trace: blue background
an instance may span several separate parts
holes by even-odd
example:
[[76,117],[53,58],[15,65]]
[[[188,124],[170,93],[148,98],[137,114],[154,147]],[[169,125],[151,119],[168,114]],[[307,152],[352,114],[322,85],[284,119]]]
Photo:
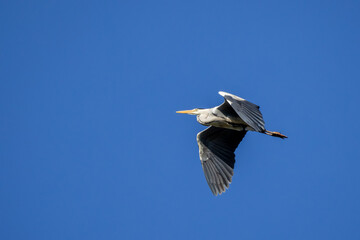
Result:
[[[359,130],[360,1],[63,1],[50,0],[46,1],[0,1],[0,239],[299,239],[360,239],[360,169]],[[192,116],[175,114],[176,110],[213,107],[223,102],[218,90],[230,92],[260,105],[268,129],[286,134],[290,138],[283,140],[256,133],[249,133],[236,151],[237,160],[233,182],[226,193],[218,197],[212,195],[206,183],[199,160],[195,134],[204,129]]]

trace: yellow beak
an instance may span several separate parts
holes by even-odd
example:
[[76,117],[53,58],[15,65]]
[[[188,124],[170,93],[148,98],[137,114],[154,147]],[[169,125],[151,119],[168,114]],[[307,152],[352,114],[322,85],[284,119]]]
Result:
[[190,114],[196,111],[194,108],[193,110],[190,110],[176,111],[176,113]]

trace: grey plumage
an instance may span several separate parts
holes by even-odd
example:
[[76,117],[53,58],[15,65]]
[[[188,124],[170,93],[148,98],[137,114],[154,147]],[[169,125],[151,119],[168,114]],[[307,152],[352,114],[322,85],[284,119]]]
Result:
[[259,109],[260,107],[246,100],[236,96],[235,95],[223,92],[219,92],[219,94],[223,96],[225,98],[225,102],[229,103],[230,105],[235,111],[242,120],[256,131],[259,132],[264,132],[265,130],[265,124],[261,113]]
[[220,194],[228,188],[233,176],[233,170],[235,162],[235,156],[234,152],[238,145],[246,134],[246,131],[239,131],[211,126],[197,135],[197,140],[199,147],[199,153],[201,162],[208,184],[214,195]]
[[248,131],[254,131],[281,138],[287,137],[277,132],[272,132],[265,129],[265,124],[261,113],[258,106],[235,95],[223,92],[218,93],[224,97],[224,103],[216,107],[208,109],[197,109],[181,111],[177,111],[177,113],[185,113],[193,115],[197,115],[197,121],[201,124],[209,127],[197,135],[197,140],[199,148],[199,154],[206,180],[213,194],[217,195],[225,192],[232,180],[234,166],[235,164],[235,156],[234,152]]

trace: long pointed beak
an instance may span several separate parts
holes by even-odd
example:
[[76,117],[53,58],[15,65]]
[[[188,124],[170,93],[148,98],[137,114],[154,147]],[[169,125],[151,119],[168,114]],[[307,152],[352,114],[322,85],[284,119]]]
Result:
[[196,111],[195,110],[195,109],[191,110],[188,110],[176,111],[176,113],[190,114]]

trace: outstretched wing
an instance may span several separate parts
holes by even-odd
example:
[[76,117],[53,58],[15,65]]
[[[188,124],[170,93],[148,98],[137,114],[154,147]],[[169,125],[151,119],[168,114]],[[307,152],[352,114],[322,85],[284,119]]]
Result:
[[261,113],[258,106],[246,100],[232,94],[220,91],[219,94],[225,98],[225,101],[229,103],[230,105],[244,122],[246,123],[256,131],[259,132],[264,132],[265,130],[265,124]]
[[229,183],[231,183],[235,160],[235,156],[234,152],[238,145],[246,134],[246,131],[239,131],[211,126],[197,135],[197,140],[199,147],[199,152],[200,158],[207,182],[213,194],[216,195],[223,193],[229,187]]

